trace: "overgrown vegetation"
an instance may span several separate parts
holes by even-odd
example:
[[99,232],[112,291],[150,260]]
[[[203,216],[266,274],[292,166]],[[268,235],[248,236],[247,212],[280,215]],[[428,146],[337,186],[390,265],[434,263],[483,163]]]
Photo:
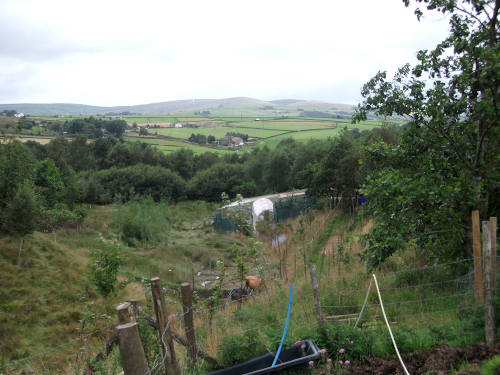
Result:
[[171,222],[169,208],[166,202],[155,203],[152,198],[147,199],[130,201],[119,206],[114,215],[112,224],[117,232],[119,239],[123,241],[129,246],[150,246],[159,243],[167,243],[171,226]]

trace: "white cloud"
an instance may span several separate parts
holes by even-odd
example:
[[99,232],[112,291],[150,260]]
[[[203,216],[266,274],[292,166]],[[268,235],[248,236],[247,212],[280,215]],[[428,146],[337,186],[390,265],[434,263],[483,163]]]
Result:
[[359,100],[359,86],[379,70],[393,71],[405,62],[413,60],[417,49],[430,48],[447,34],[447,19],[440,22],[418,22],[412,12],[397,1],[318,1],[260,1],[221,0],[147,1],[71,1],[49,0],[43,1],[3,0],[0,7],[0,102],[73,102],[101,105],[123,105],[189,98],[215,98],[237,96],[250,96],[267,99],[293,97],[351,103]]

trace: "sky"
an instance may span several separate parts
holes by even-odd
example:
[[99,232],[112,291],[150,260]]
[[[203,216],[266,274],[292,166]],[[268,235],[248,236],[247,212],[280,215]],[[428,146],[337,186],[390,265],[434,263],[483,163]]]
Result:
[[291,98],[353,104],[362,100],[360,90],[362,85],[380,70],[392,72],[407,62],[414,63],[417,50],[431,48],[448,34],[448,20],[435,12],[418,22],[411,9],[405,8],[401,0],[254,0],[250,1],[230,0],[140,0],[84,0],[0,0],[0,103],[75,103],[106,106],[139,104],[195,98],[213,99],[243,96],[267,100]]

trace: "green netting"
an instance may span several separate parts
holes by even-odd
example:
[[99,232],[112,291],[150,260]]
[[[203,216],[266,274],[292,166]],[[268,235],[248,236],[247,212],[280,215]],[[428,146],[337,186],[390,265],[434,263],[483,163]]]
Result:
[[218,231],[236,231],[236,226],[232,220],[228,218],[223,218],[221,214],[222,213],[217,213],[214,217],[214,226],[217,232]]
[[296,217],[300,215],[301,213],[310,211],[315,206],[316,202],[316,197],[306,196],[305,197],[293,198],[286,199],[277,201],[274,204],[274,216],[276,223],[287,219]]

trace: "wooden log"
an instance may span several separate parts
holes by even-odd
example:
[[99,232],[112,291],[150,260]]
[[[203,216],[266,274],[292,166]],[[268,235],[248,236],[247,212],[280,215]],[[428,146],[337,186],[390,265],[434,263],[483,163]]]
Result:
[[486,343],[490,345],[494,344],[494,306],[493,295],[492,274],[494,271],[492,268],[492,251],[490,231],[490,225],[489,221],[482,221],[482,233],[484,261],[485,268],[484,271],[484,292],[485,314],[485,333]]
[[483,303],[483,282],[481,260],[481,251],[480,228],[479,210],[473,210],[472,213],[472,224],[473,244],[474,266],[474,274],[475,296],[475,300],[476,304]]
[[181,292],[183,308],[184,318],[185,333],[188,343],[187,349],[189,362],[190,367],[196,365],[196,356],[197,352],[196,347],[196,342],[194,325],[192,303],[192,299],[193,291],[190,283],[181,283]]
[[175,350],[170,328],[168,324],[167,313],[166,313],[160,278],[156,277],[151,279],[151,288],[153,300],[153,304],[157,323],[158,323],[160,343],[165,361],[165,375],[176,375],[179,373],[175,355]]
[[116,328],[118,333],[118,340],[121,360],[124,372],[124,375],[143,375],[147,373],[148,367],[139,334],[137,322],[130,322],[125,324],[120,325]]

